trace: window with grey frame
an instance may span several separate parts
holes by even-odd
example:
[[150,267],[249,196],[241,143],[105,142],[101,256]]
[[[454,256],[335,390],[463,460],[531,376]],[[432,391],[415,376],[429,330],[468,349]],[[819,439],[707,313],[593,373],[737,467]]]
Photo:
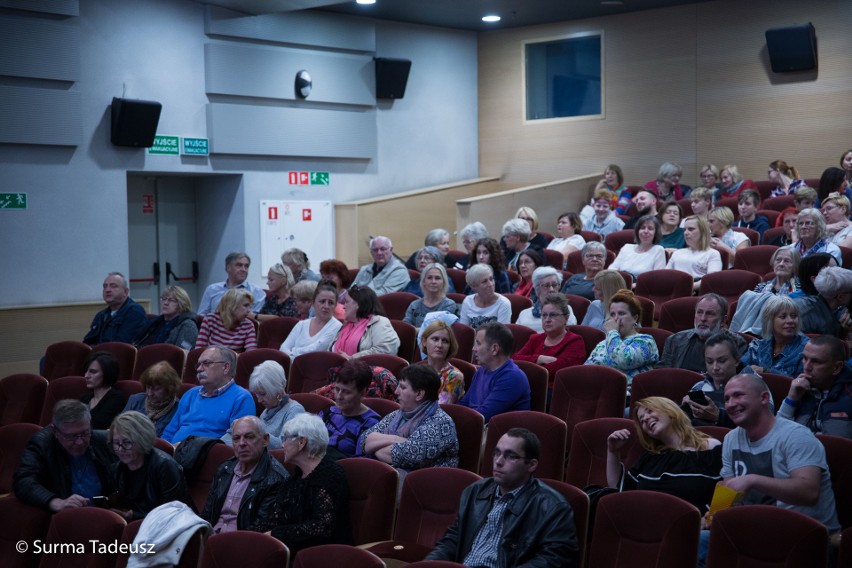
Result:
[[602,66],[603,38],[600,32],[550,40],[529,42],[524,45],[526,92],[526,120],[536,120],[578,117],[594,118],[603,116],[603,71]]

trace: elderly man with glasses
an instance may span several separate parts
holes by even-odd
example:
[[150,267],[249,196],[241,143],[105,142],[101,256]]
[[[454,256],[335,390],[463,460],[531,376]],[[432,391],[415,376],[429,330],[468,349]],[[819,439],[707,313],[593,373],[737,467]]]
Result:
[[161,437],[172,444],[178,444],[190,435],[211,438],[221,438],[227,431],[233,421],[244,416],[256,415],[255,403],[249,391],[235,383],[234,376],[236,369],[237,354],[224,347],[214,346],[207,349],[200,355],[196,368],[198,381],[200,385],[188,391],[180,400],[177,411]]
[[463,491],[457,519],[426,559],[431,560],[447,560],[470,566],[509,566],[532,565],[546,567],[577,567],[579,561],[577,532],[571,507],[560,494],[534,477],[540,452],[540,442],[536,435],[524,428],[512,428],[500,438],[493,452],[493,476],[475,483]]
[[367,286],[379,296],[393,292],[402,291],[409,283],[411,279],[405,266],[393,253],[393,245],[390,239],[384,236],[377,236],[370,240],[370,253],[374,262],[361,267],[353,283],[357,285]]
[[13,490],[18,500],[55,512],[90,505],[92,497],[111,494],[109,468],[115,457],[108,447],[106,431],[92,432],[90,411],[84,403],[74,400],[60,400],[54,407],[52,423],[33,436],[23,452],[19,468],[15,472]]

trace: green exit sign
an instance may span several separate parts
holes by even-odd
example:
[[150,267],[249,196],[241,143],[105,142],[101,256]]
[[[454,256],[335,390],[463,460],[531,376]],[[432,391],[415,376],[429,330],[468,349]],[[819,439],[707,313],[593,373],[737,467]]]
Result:
[[188,138],[184,137],[182,140],[182,154],[187,155],[198,155],[205,156],[209,155],[209,142],[207,138]]
[[0,209],[27,209],[27,193],[0,193]]
[[180,151],[179,136],[155,136],[152,147],[148,148],[148,154],[169,155],[179,155]]
[[329,172],[310,172],[310,185],[330,185],[330,179]]

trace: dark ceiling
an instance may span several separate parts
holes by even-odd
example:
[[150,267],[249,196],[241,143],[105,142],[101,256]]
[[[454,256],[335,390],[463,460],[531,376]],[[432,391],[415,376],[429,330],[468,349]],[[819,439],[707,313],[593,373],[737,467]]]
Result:
[[[342,2],[338,0],[195,0],[203,3],[212,4],[253,15],[296,11],[310,9],[319,11],[362,16],[379,19],[473,31],[483,31],[613,15],[623,13],[697,3],[708,0],[465,0],[378,0],[373,5],[359,5],[353,0]],[[501,21],[494,23],[484,23],[481,19],[485,14],[496,14],[501,16]]]

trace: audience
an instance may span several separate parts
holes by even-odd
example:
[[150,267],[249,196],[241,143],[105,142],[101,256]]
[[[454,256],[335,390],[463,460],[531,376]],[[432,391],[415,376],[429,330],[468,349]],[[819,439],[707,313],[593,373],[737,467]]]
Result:
[[831,242],[826,233],[826,222],[820,211],[814,208],[799,211],[797,222],[797,232],[798,240],[795,244],[797,250],[803,259],[812,254],[825,252],[832,255],[838,264],[842,266],[842,258],[840,250],[837,245]]
[[21,456],[20,463],[14,475],[13,490],[16,497],[23,502],[55,513],[63,510],[89,506],[93,497],[107,495],[112,492],[110,466],[115,460],[114,454],[109,450],[106,431],[92,431],[90,409],[80,401],[61,400],[53,407],[52,422],[34,435],[27,443]]
[[[416,278],[412,278],[408,285],[404,290],[405,292],[412,293],[422,298],[424,293],[422,285],[424,276],[423,273],[426,267],[437,264],[443,267],[445,264],[444,255],[439,249],[433,246],[425,246],[418,249],[415,254],[416,261],[416,270],[422,274]],[[456,292],[451,280],[445,279],[448,288],[448,292]]]
[[136,411],[128,411],[120,414],[113,420],[108,432],[108,441],[118,459],[111,469],[112,483],[115,493],[109,496],[109,508],[129,522],[143,518],[151,511],[162,504],[174,501],[180,501],[188,505],[191,503],[187,486],[181,466],[168,454],[154,447],[156,433],[154,425],[148,417]]
[[237,288],[246,291],[253,302],[251,309],[256,312],[262,308],[265,292],[247,280],[251,259],[245,252],[230,252],[225,259],[227,278],[224,282],[211,284],[205,290],[199,305],[198,314],[203,316],[214,312],[217,308],[223,295],[229,290]]
[[591,301],[595,299],[593,290],[594,286],[594,278],[605,267],[607,256],[607,249],[602,243],[595,241],[589,241],[584,246],[581,252],[582,263],[584,268],[584,274],[575,274],[566,280],[561,290],[562,294],[572,294],[584,297]]
[[646,216],[656,217],[658,215],[657,206],[657,200],[656,193],[647,189],[640,189],[633,198],[633,202],[636,206],[636,214],[632,216],[630,220],[625,224],[624,229],[634,229],[639,219]]
[[678,200],[689,196],[692,190],[689,186],[679,184],[682,173],[682,167],[677,163],[667,161],[661,165],[656,179],[646,183],[643,187],[652,191],[661,201]]
[[333,282],[338,294],[338,299],[334,314],[335,319],[343,320],[345,316],[345,312],[343,304],[339,299],[344,290],[348,289],[351,284],[351,279],[348,267],[342,261],[335,259],[331,259],[321,262],[320,269],[321,279]]
[[609,317],[604,321],[603,328],[607,337],[597,345],[589,356],[585,364],[590,365],[601,365],[613,368],[627,375],[629,385],[636,374],[654,368],[659,359],[658,349],[654,339],[651,335],[637,333],[636,329],[641,319],[641,305],[631,291],[624,290],[615,294],[610,301]]
[[442,379],[431,367],[423,365],[412,365],[401,370],[396,395],[401,408],[390,413],[359,436],[358,444],[362,454],[379,460],[396,468],[402,476],[409,471],[429,467],[457,467],[459,447],[457,434],[454,422],[440,407],[438,399]]
[[[450,234],[446,229],[440,228],[436,228],[429,231],[424,239],[424,246],[413,253],[408,259],[405,264],[406,268],[411,269],[422,270],[422,267],[418,267],[418,257],[425,248],[430,247],[439,251],[441,260],[443,262],[450,250]],[[429,262],[438,262],[437,258],[432,251],[431,254],[434,258]]]
[[775,250],[770,258],[770,262],[773,268],[774,276],[770,280],[766,280],[760,283],[755,287],[754,291],[760,293],[767,293],[779,295],[789,295],[795,292],[800,288],[800,284],[798,275],[800,262],[801,258],[797,250],[792,246],[783,246]]
[[850,201],[847,197],[840,195],[831,195],[822,201],[821,210],[827,225],[827,232],[832,243],[841,246],[852,248],[852,223],[849,218],[850,210]]
[[[259,416],[264,425],[264,429],[268,437],[268,448],[277,449],[282,446],[281,433],[285,424],[295,416],[305,412],[305,408],[298,402],[290,398],[287,392],[287,382],[284,369],[277,361],[266,360],[256,366],[249,378],[249,391],[264,409]],[[224,434],[221,439],[228,445],[233,445],[232,431]]]
[[579,545],[572,509],[561,495],[534,477],[541,451],[540,440],[531,432],[523,428],[512,428],[500,438],[490,458],[493,462],[493,477],[478,481],[463,491],[456,519],[426,558],[428,560],[443,560],[471,566],[529,566],[579,568]]
[[715,193],[714,189],[701,187],[694,189],[690,196],[690,205],[693,215],[705,218],[706,219],[710,211],[713,207],[713,200]]
[[557,237],[550,241],[546,248],[552,250],[559,251],[563,256],[563,268],[567,261],[568,255],[573,252],[582,248],[585,244],[585,240],[581,234],[583,228],[583,224],[579,214],[572,212],[568,212],[560,215],[557,222]]
[[138,348],[154,344],[169,344],[176,345],[187,351],[195,346],[199,329],[195,314],[191,312],[192,307],[190,297],[184,289],[178,286],[166,286],[160,298],[160,315],[148,321],[142,328],[133,344]]
[[427,315],[442,312],[457,317],[459,313],[459,307],[457,303],[447,297],[451,282],[443,265],[436,263],[428,264],[423,270],[420,281],[421,297],[410,304],[406,310],[403,321],[412,325],[418,329],[422,326]]
[[384,236],[376,236],[370,240],[369,248],[373,263],[362,266],[354,280],[355,285],[365,286],[374,291],[377,296],[403,290],[410,281],[408,270],[402,262],[393,255],[393,246],[391,240]]
[[695,430],[682,410],[668,398],[652,396],[636,401],[632,414],[636,437],[644,452],[628,470],[623,463],[624,451],[632,435],[629,429],[616,430],[608,436],[606,466],[608,486],[624,490],[643,490],[664,492],[678,497],[692,504],[703,514],[707,512],[717,483],[721,480],[720,472],[722,465],[722,443],[702,432]]
[[[491,267],[494,276],[496,292],[502,294],[512,292],[512,286],[507,272],[505,269],[505,258],[499,244],[495,239],[487,238],[478,240],[470,256],[468,270],[477,264],[484,264]],[[468,283],[464,291],[465,296],[473,293],[473,291]]]
[[146,323],[145,309],[129,297],[129,287],[127,279],[120,272],[113,272],[108,274],[103,283],[103,290],[102,295],[107,307],[96,314],[92,321],[89,331],[83,339],[84,343],[94,346],[108,342],[115,342],[132,343]]
[[503,250],[506,260],[506,268],[510,270],[518,271],[518,263],[521,253],[531,247],[529,239],[532,232],[529,225],[524,219],[514,218],[505,222],[502,228],[502,240]]
[[356,359],[351,359],[344,364],[336,374],[333,386],[335,405],[324,408],[318,413],[326,427],[329,438],[327,453],[333,459],[362,456],[361,449],[358,443],[359,436],[379,421],[381,416],[362,402],[373,379],[373,372],[368,364]]
[[611,192],[615,196],[616,202],[613,208],[617,214],[626,216],[631,204],[631,195],[630,191],[624,183],[624,176],[621,168],[615,164],[609,164],[604,171],[604,177],[597,182],[594,190],[605,189]]
[[708,189],[712,190],[715,196],[715,191],[719,189],[719,168],[713,164],[704,164],[699,171],[699,176],[701,185],[693,190],[690,194],[690,198],[694,197],[695,191],[699,189]]
[[[726,414],[724,402],[724,387],[731,378],[741,372],[743,366],[740,362],[740,347],[734,339],[739,336],[724,331],[710,336],[704,343],[704,356],[706,369],[703,380],[696,383],[683,398],[681,407],[691,419],[694,426],[709,425],[715,425],[730,428],[735,427]],[[703,396],[697,395],[699,391]]]
[[301,321],[309,318],[313,307],[314,298],[318,284],[317,280],[303,279],[295,284],[290,292],[295,300],[297,314],[295,317]]
[[195,346],[197,348],[219,345],[230,349],[238,353],[255,349],[257,348],[256,337],[256,325],[249,320],[248,316],[251,312],[253,299],[251,293],[241,288],[232,288],[222,295],[215,312],[204,316]]
[[495,322],[489,322],[477,329],[473,349],[480,365],[475,374],[470,387],[458,404],[472,408],[483,415],[486,423],[495,415],[516,410],[530,410],[530,389],[527,377],[511,359],[514,349],[514,340],[512,332],[503,324]]
[[295,299],[292,295],[292,289],[296,282],[293,274],[287,266],[281,263],[277,263],[268,270],[267,281],[268,290],[262,308],[256,313],[250,312],[248,318],[258,322],[271,320],[279,316],[288,317],[296,317],[298,313]]
[[532,277],[534,270],[545,265],[543,255],[538,251],[528,249],[519,254],[517,265],[517,270],[520,276],[520,281],[513,286],[513,293],[519,295],[529,298],[533,291],[533,284]]
[[772,237],[765,235],[762,244],[782,247],[793,245],[798,238],[796,230],[798,214],[798,210],[793,207],[786,207],[780,214],[776,222],[776,228],[780,227],[784,227],[784,232],[778,236]]
[[610,302],[611,298],[619,291],[627,288],[625,281],[621,274],[615,270],[607,269],[599,272],[594,279],[594,295],[595,299],[589,306],[581,325],[583,325],[603,330],[603,325],[609,314]]
[[235,351],[219,346],[213,346],[202,352],[196,365],[198,386],[187,391],[180,400],[177,411],[161,436],[165,440],[176,445],[191,435],[212,438],[221,438],[233,421],[244,416],[254,416],[256,411],[254,400],[249,392],[234,381],[237,357]]
[[728,268],[732,268],[737,251],[749,247],[751,244],[749,237],[743,233],[731,230],[734,219],[733,212],[727,207],[716,207],[709,212],[708,217],[708,222],[711,234],[710,243],[712,247],[718,251],[727,253],[728,263]]
[[814,207],[818,200],[818,194],[815,189],[807,186],[804,186],[794,191],[794,206],[797,212],[799,212],[805,209]]
[[[658,219],[660,222],[660,241],[657,243],[667,251],[672,251],[685,247],[684,234],[683,228],[681,227],[683,214],[681,206],[676,202],[670,201],[663,204],[658,214]],[[693,193],[701,189],[697,188]]]
[[852,439],[852,421],[848,420],[852,413],[852,367],[845,362],[846,352],[843,342],[835,336],[821,335],[812,339],[803,349],[801,368],[802,372],[792,381],[789,392],[779,411],[779,416],[805,425],[816,433],[832,435]]
[[795,298],[801,317],[801,332],[806,333],[823,333],[839,337],[844,337],[852,331],[852,318],[848,309],[852,295],[852,271],[834,266],[827,266],[821,270],[814,280],[813,285],[817,291],[817,295],[807,295]]
[[235,457],[221,464],[217,469],[204,507],[200,516],[212,525],[214,534],[243,530],[267,532],[275,525],[274,508],[282,485],[289,475],[280,462],[267,452],[268,437],[262,420],[251,415],[234,420],[230,428]]
[[475,264],[469,268],[466,274],[466,282],[474,293],[465,297],[461,307],[459,319],[460,323],[467,325],[475,329],[488,322],[510,323],[512,310],[510,300],[495,291],[495,282],[491,266],[487,264]]
[[760,194],[754,190],[745,190],[738,196],[738,209],[740,217],[733,225],[735,227],[751,229],[758,232],[761,238],[766,230],[770,228],[769,221],[765,216],[757,214],[760,204]]
[[284,251],[281,256],[281,263],[290,269],[296,283],[306,280],[316,281],[320,281],[320,276],[310,270],[310,263],[306,253],[302,250],[298,248],[291,248]]
[[168,362],[160,361],[145,370],[139,379],[144,392],[131,395],[122,412],[136,411],[145,415],[154,423],[156,436],[160,437],[178,409],[178,393],[181,382],[181,378]]
[[280,350],[293,359],[305,353],[320,351],[328,351],[343,324],[334,316],[337,305],[338,291],[332,280],[321,280],[315,287],[312,304],[315,317],[301,320],[292,329],[280,346]]
[[487,239],[489,235],[487,228],[481,222],[477,221],[465,226],[459,234],[462,240],[462,244],[467,254],[456,260],[454,268],[462,270],[467,270],[472,258],[476,255],[475,249],[478,242],[482,239]]
[[748,365],[758,374],[766,372],[793,377],[798,376],[802,371],[802,352],[809,340],[800,330],[799,309],[795,301],[784,295],[779,295],[771,298],[765,303],[761,311],[762,327],[761,339],[752,341],[742,359],[743,364]]
[[741,192],[747,189],[757,190],[756,184],[750,179],[744,179],[739,173],[736,165],[729,164],[724,166],[720,171],[720,188],[716,195],[716,200],[731,197],[738,197]]
[[624,221],[619,218],[612,210],[613,193],[606,189],[596,189],[593,195],[592,202],[594,213],[589,219],[583,219],[583,225],[588,230],[599,234],[603,237],[613,232],[618,231],[624,228]]
[[339,354],[348,359],[361,357],[365,355],[382,353],[396,355],[400,345],[400,340],[390,321],[386,316],[376,294],[372,289],[355,283],[345,294],[345,321],[331,347],[331,351]]
[[768,179],[777,185],[770,191],[770,197],[777,197],[792,194],[800,187],[805,185],[804,179],[800,179],[800,175],[798,171],[795,167],[788,165],[784,160],[776,160],[770,163],[767,175]]
[[305,413],[298,416],[286,424],[283,437],[284,443],[285,462],[294,468],[294,473],[285,479],[281,486],[276,502],[272,520],[272,536],[283,542],[293,555],[303,548],[325,544],[352,544],[348,507],[348,485],[343,468],[327,455],[328,434],[322,420],[317,416]]
[[515,217],[527,222],[531,231],[528,241],[531,249],[542,250],[549,244],[551,237],[545,235],[537,232],[539,228],[539,221],[537,213],[531,207],[521,206],[516,212]]
[[722,264],[721,257],[718,251],[710,247],[710,231],[707,221],[700,217],[690,216],[685,219],[684,226],[684,239],[687,247],[673,252],[666,266],[667,269],[674,269],[689,273],[694,279],[694,290],[699,290],[701,278],[707,274],[722,270]]

